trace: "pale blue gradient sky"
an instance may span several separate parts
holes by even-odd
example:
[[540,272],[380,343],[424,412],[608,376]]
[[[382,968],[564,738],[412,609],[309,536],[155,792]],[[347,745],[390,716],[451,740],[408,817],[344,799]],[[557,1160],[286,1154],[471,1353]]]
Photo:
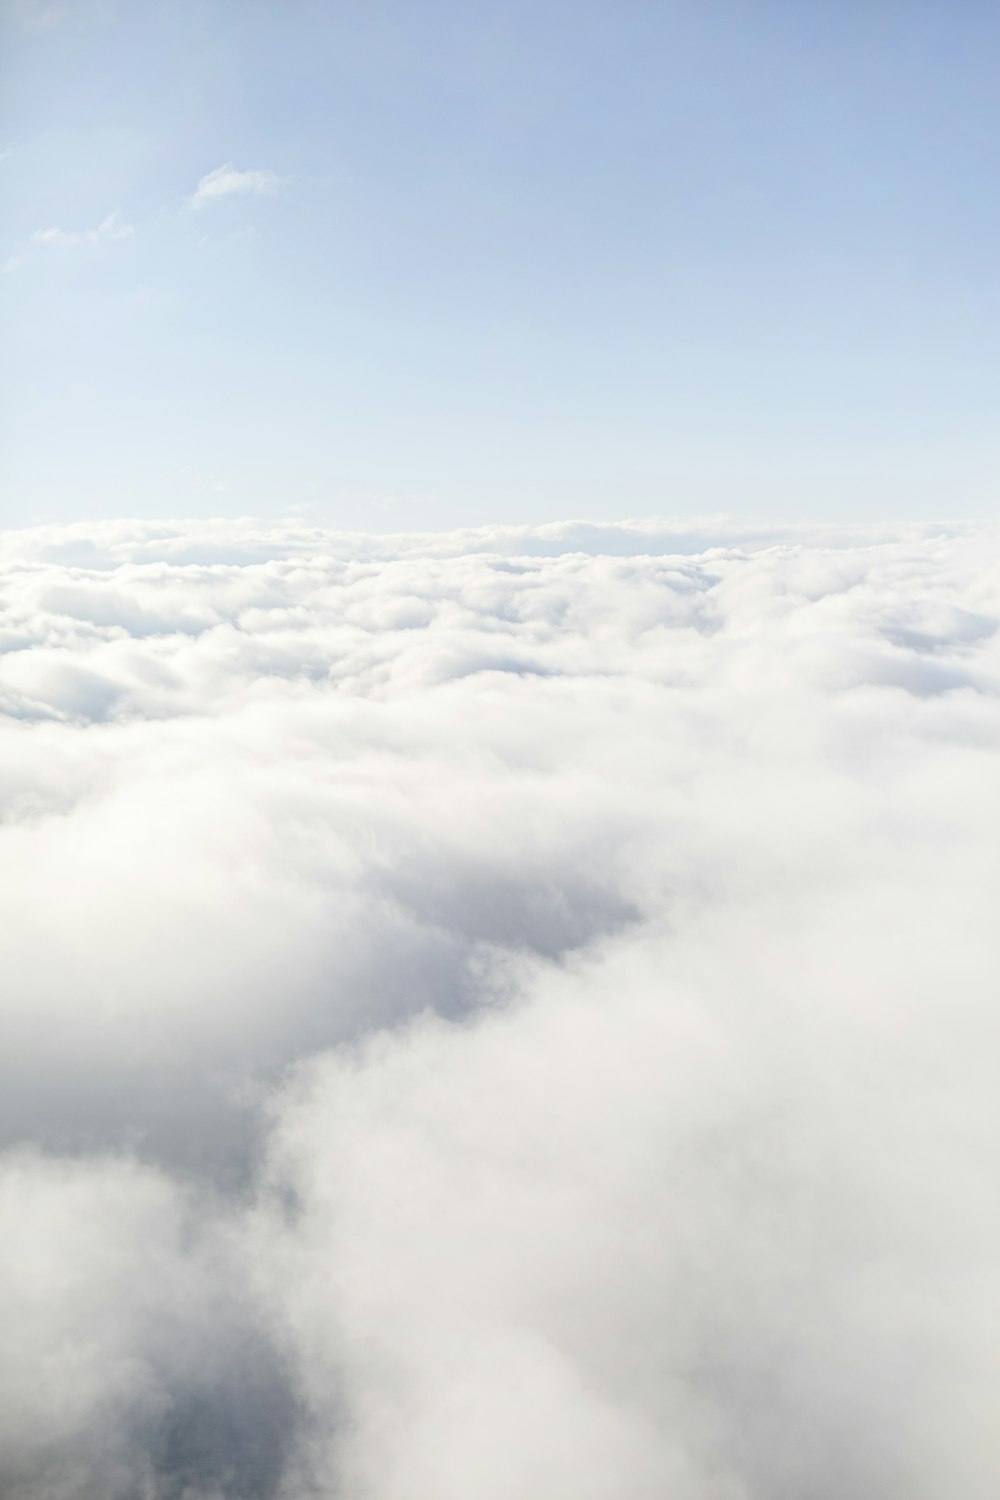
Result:
[[[811,0],[603,0],[463,0],[3,0],[2,181],[3,196],[2,517],[6,525],[113,515],[302,513],[326,524],[387,529],[583,517],[711,513],[781,519],[997,515],[1000,478],[999,88],[1000,8],[983,0]],[[237,171],[276,174],[271,193],[230,193],[190,207],[199,179],[230,162]]]

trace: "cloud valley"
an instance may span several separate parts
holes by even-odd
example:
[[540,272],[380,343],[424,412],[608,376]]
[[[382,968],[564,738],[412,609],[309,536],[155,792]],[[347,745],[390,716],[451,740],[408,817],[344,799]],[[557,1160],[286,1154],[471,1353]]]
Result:
[[661,1500],[842,1500],[844,1494],[993,1500],[999,1477],[997,954],[1000,549],[995,528],[546,527],[389,538],[342,536],[299,525],[118,523],[7,534],[1,546],[0,1104],[4,1350],[0,1354],[0,1488],[14,1500],[291,1500],[340,1495],[378,1500]]

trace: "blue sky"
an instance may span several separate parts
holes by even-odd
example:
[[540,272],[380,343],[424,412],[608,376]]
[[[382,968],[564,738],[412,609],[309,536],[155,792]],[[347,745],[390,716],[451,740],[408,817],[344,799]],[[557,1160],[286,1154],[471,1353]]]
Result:
[[763,519],[995,516],[1000,477],[1000,286],[997,279],[1000,12],[989,3],[606,0],[480,0],[4,0],[0,180],[3,184],[2,516],[7,525],[117,515],[300,514],[329,525],[386,529],[591,517],[725,513]]

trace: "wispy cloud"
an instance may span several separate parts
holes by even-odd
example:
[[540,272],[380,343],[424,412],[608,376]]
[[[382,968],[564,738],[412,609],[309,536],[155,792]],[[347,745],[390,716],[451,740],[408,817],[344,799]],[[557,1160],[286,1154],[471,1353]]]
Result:
[[12,7],[12,14],[22,27],[29,30],[43,30],[54,26],[62,17],[65,11],[65,6],[59,3],[46,3],[46,0],[21,0]]
[[124,240],[133,236],[134,228],[121,220],[119,214],[117,210],[110,213],[95,229],[81,230],[66,230],[55,226],[35,231],[31,236],[32,242],[50,246],[70,246],[84,244],[98,244]]
[[24,30],[37,32],[52,31],[66,23],[74,24],[105,23],[113,18],[118,5],[118,0],[0,0],[0,19],[13,22]]
[[202,176],[189,203],[191,208],[198,209],[222,197],[254,195],[266,196],[275,194],[281,185],[282,179],[272,171],[259,169],[237,170],[232,163],[227,163]]

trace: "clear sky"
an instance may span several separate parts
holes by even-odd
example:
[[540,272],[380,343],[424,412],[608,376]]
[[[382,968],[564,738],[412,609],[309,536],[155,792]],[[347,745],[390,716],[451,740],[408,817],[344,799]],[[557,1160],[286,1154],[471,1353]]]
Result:
[[324,524],[387,529],[585,517],[725,513],[763,519],[997,515],[1000,486],[1000,198],[998,192],[1000,9],[990,0],[601,0],[2,0],[2,520],[11,525],[112,515],[302,514]]

